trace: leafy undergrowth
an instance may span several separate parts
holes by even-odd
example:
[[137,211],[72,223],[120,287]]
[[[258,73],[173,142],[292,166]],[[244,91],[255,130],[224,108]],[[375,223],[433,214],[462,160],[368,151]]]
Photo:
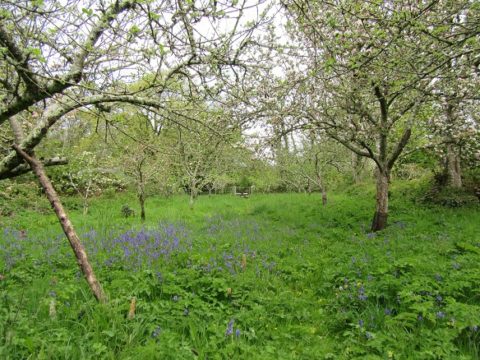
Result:
[[[148,221],[142,226],[135,218],[122,219],[121,207],[129,198],[124,194],[117,199],[97,199],[91,206],[91,213],[84,217],[73,210],[72,216],[99,277],[110,299],[106,305],[96,304],[75,264],[74,258],[53,216],[25,212],[4,221],[0,244],[0,358],[11,359],[37,358],[42,359],[340,359],[474,359],[480,357],[480,213],[477,208],[459,209],[416,207],[407,199],[408,188],[404,186],[392,190],[390,227],[381,233],[371,234],[368,229],[374,199],[370,188],[361,187],[333,196],[327,207],[322,207],[319,195],[288,194],[255,195],[247,199],[224,196],[200,197],[194,211],[188,210],[188,200],[182,196],[170,199],[153,198],[147,204]],[[138,300],[134,319],[126,318],[132,296]]]

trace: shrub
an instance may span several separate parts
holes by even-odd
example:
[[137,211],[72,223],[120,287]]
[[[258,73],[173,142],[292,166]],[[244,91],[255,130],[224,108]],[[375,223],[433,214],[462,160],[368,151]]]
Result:
[[430,190],[429,190],[423,198],[424,202],[443,206],[453,208],[467,206],[474,206],[479,204],[479,199],[470,191],[462,188],[442,187],[434,187]]
[[135,215],[135,212],[132,208],[131,209],[129,205],[125,204],[124,204],[121,209],[121,212],[124,217],[127,218]]

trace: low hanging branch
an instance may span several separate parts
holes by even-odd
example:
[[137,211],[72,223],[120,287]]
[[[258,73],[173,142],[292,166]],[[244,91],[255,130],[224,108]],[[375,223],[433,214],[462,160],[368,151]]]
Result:
[[100,302],[106,302],[106,297],[100,285],[88,260],[86,252],[68,217],[54,188],[50,180],[46,174],[42,163],[33,156],[35,155],[29,155],[16,144],[12,146],[16,151],[30,166],[32,170],[37,177],[46,194],[48,199],[52,206],[60,222],[64,232],[68,239],[77,260],[77,262],[86,278],[88,284],[96,299]]
[[[32,169],[26,164],[21,164],[19,165],[13,169],[7,172],[0,172],[0,180],[9,179],[22,175],[29,172]],[[54,158],[42,160],[42,163],[44,167],[56,166],[60,165],[64,165],[68,164],[68,160],[65,158],[56,157]]]

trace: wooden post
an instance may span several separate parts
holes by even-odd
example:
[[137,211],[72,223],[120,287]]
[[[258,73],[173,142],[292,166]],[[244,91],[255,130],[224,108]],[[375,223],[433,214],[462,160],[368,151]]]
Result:
[[88,260],[86,252],[78,237],[70,220],[62,205],[58,195],[55,190],[50,180],[46,174],[40,161],[37,160],[33,154],[29,155],[17,145],[13,145],[13,147],[19,155],[25,159],[38,179],[45,192],[48,199],[54,210],[75,255],[77,262],[83,273],[91,290],[96,298],[99,302],[106,302],[106,297],[102,289]]
[[135,315],[136,307],[136,297],[132,297],[129,308],[129,311],[127,317],[130,320],[134,319]]

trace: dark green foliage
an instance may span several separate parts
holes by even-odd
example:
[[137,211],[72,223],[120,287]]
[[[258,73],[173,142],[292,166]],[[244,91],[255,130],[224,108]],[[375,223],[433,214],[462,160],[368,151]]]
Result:
[[480,204],[480,199],[470,190],[463,188],[455,188],[446,186],[444,187],[434,187],[429,190],[425,195],[423,199],[427,203],[429,203],[443,206],[453,208],[465,206],[475,206]]
[[47,199],[40,195],[39,187],[35,181],[26,181],[18,183],[8,180],[0,182],[0,224],[2,226],[1,217],[17,215],[25,211],[34,211],[42,213],[49,212],[50,208]]
[[135,215],[135,211],[133,209],[132,210],[128,204],[124,204],[121,209],[121,213],[123,216],[123,217],[127,218]]
[[247,188],[251,186],[252,185],[252,181],[246,176],[242,176],[242,177],[238,183],[238,186],[243,188]]
[[[73,211],[73,219],[110,300],[105,306],[96,304],[77,270],[74,259],[53,218],[30,214],[10,219],[19,232],[6,227],[0,235],[0,312],[0,358],[21,359],[31,357],[44,359],[309,359],[477,359],[480,354],[480,262],[479,211],[476,207],[451,208],[414,206],[410,199],[416,197],[411,182],[392,187],[392,215],[387,230],[374,234],[368,233],[372,190],[361,186],[350,189],[349,195],[332,195],[330,204],[322,208],[320,195],[293,194],[253,195],[248,202],[230,195],[199,198],[195,213],[190,211],[184,197],[152,198],[147,209],[152,215],[143,228],[136,219],[111,210],[130,205],[126,193],[110,200],[94,199],[87,217]],[[131,296],[137,297],[137,311],[133,321],[126,318]],[[56,305],[56,317],[48,316],[52,299]]]

